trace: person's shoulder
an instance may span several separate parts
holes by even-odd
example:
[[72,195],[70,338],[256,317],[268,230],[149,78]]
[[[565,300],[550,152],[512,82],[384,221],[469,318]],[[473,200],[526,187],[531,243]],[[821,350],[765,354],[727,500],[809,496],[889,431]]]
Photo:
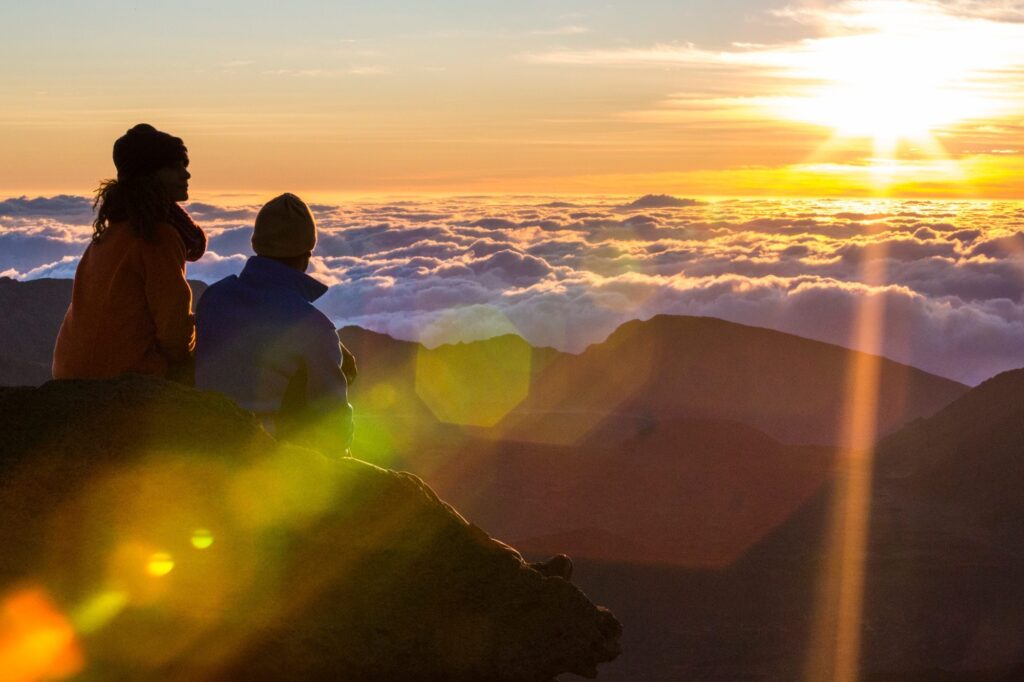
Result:
[[309,329],[317,331],[319,333],[328,332],[331,334],[336,334],[336,330],[333,323],[329,317],[311,303],[307,301],[303,301],[302,312],[302,321]]
[[197,306],[197,315],[200,310],[207,309],[222,299],[232,296],[234,291],[239,287],[237,275],[229,275],[207,286],[200,297]]
[[226,287],[231,287],[237,285],[239,279],[237,274],[230,274],[208,285],[206,290],[220,289]]
[[90,247],[94,246],[98,249],[104,249],[110,244],[117,244],[116,249],[120,251],[133,248],[138,240],[135,231],[127,220],[117,220],[109,223],[103,230],[98,237],[94,238],[90,243]]

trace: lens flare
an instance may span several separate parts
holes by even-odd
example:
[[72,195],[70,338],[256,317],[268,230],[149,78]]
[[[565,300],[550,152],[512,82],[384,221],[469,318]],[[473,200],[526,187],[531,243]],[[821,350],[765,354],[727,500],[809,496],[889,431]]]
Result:
[[[863,352],[851,354],[843,416],[843,442],[849,444],[839,463],[832,503],[830,533],[826,541],[826,554],[818,590],[814,627],[805,671],[807,680],[833,680],[837,682],[856,682],[859,678],[859,669],[867,556],[870,528],[872,474],[877,425],[880,367],[884,322],[884,294],[865,291],[856,314],[852,346]],[[881,287],[886,280],[884,247],[877,247],[874,253],[866,255],[862,264],[863,281],[870,286]]]
[[191,538],[191,543],[194,548],[202,550],[210,548],[213,544],[214,540],[212,533],[208,529],[202,528],[194,531]]
[[447,345],[432,349],[420,347],[417,357],[416,372],[416,392],[439,420],[447,423],[487,427],[495,425],[526,398],[530,388],[532,349],[520,336],[507,335],[467,344]]
[[175,563],[172,556],[165,552],[158,552],[151,555],[148,560],[146,567],[146,571],[152,576],[157,577],[162,577],[167,575],[173,570]]
[[367,398],[367,406],[373,410],[386,410],[393,407],[398,399],[398,395],[397,391],[393,385],[386,382],[382,382],[372,387],[368,393]]
[[228,502],[235,520],[242,528],[250,530],[275,526],[299,526],[311,523],[330,510],[336,499],[344,493],[339,488],[338,472],[334,462],[317,452],[289,446],[283,446],[272,455],[257,461],[234,475],[227,485]]
[[82,670],[84,666],[84,657],[78,644],[72,624],[52,601],[44,589],[37,587],[31,587],[16,592],[4,598],[0,606],[0,677],[9,682],[33,682],[40,680],[69,678]]
[[84,635],[92,634],[100,630],[118,615],[128,604],[128,595],[121,591],[108,591],[96,595],[77,607],[71,615],[71,620],[77,632]]
[[389,467],[393,465],[398,452],[408,452],[414,439],[413,430],[416,424],[409,424],[410,420],[399,415],[383,413],[360,413],[352,449],[359,459],[384,467]]

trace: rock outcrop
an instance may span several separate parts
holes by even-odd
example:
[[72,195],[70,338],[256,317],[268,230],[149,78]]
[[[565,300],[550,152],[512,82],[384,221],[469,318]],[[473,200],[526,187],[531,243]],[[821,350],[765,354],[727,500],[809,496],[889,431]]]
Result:
[[617,656],[620,625],[608,611],[595,606],[571,583],[537,574],[514,552],[463,519],[418,478],[351,459],[330,460],[314,452],[277,443],[227,399],[154,380],[127,378],[105,382],[61,381],[34,388],[0,389],[0,602],[24,621],[0,637],[9,652],[30,640],[41,611],[46,632],[67,631],[59,646],[30,649],[37,670],[82,670],[88,679],[119,680],[547,680],[565,672],[594,677],[598,665]]

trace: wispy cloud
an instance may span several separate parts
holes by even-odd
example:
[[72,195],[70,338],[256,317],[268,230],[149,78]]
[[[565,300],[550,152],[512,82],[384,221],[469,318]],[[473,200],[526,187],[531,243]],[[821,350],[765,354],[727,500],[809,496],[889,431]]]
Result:
[[591,66],[610,66],[623,67],[710,64],[723,61],[722,53],[710,52],[698,49],[691,44],[657,44],[649,47],[568,49],[564,48],[520,55],[522,59],[529,62],[545,64],[567,64]]
[[580,35],[589,33],[591,31],[587,26],[575,25],[567,25],[544,29],[537,29],[531,32],[532,35],[545,36],[557,36]]
[[366,76],[387,74],[392,72],[390,68],[378,65],[357,65],[349,68],[347,72],[352,75]]
[[366,64],[364,65],[354,65],[342,68],[334,69],[311,68],[307,69],[276,69],[264,71],[265,75],[311,79],[323,79],[340,78],[348,76],[370,76],[390,74],[391,68],[379,65]]

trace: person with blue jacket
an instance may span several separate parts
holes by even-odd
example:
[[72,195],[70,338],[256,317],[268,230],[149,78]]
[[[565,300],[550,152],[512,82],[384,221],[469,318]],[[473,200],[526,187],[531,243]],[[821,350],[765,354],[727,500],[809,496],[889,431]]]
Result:
[[229,276],[210,286],[201,297],[196,313],[196,388],[221,392],[258,416],[273,436],[312,447],[332,456],[346,456],[352,439],[352,411],[346,391],[356,374],[355,360],[339,341],[333,322],[311,304],[328,290],[325,285],[305,274],[316,242],[316,225],[308,206],[296,196],[286,192],[267,203],[257,215],[251,240],[255,256],[249,258],[240,274]]

